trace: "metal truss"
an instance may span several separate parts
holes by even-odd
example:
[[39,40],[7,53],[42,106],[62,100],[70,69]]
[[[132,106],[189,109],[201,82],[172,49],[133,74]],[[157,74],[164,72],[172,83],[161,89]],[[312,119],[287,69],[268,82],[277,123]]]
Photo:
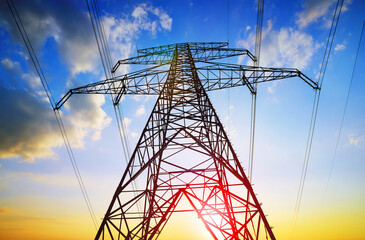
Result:
[[[254,95],[253,84],[294,77],[299,77],[314,89],[318,89],[318,85],[296,69],[266,68],[211,62],[217,56],[226,57],[231,50],[223,51],[217,55],[218,49],[225,47],[226,43],[182,43],[138,50],[145,55],[155,55],[154,60],[159,55],[171,58],[166,64],[171,64],[168,70],[155,66],[139,71],[72,89],[58,103],[56,108],[60,108],[65,101],[73,94],[114,94],[114,104],[118,104],[121,96],[125,94],[156,94],[158,98],[148,120],[100,226],[95,239],[135,239],[152,240],[158,238],[172,214],[179,214],[185,212],[195,212],[213,239],[241,240],[276,239],[259,202],[231,144],[220,120],[206,92],[215,90],[239,86],[247,86]],[[203,57],[196,55],[198,51],[208,51]],[[188,202],[188,205],[178,204],[183,201]],[[201,66],[197,67],[195,63],[200,61]],[[247,54],[244,49],[241,54]]]
[[[192,53],[192,58],[195,63],[200,61],[205,66],[195,67],[199,78],[203,85],[206,91],[218,90],[221,89],[242,86],[247,86],[252,93],[256,94],[251,84],[256,83],[260,83],[289,78],[298,77],[314,89],[318,89],[317,83],[312,80],[295,68],[278,68],[258,67],[243,65],[220,63],[208,61],[205,59],[215,59],[219,57],[223,58],[222,53],[228,53],[235,50],[225,50],[221,49],[217,51],[210,46],[219,46],[221,45],[211,43],[198,45],[196,44],[194,49],[198,49],[196,46],[205,46],[198,48],[203,52],[199,53],[200,57],[194,57]],[[60,109],[72,94],[111,94],[115,95],[114,104],[118,104],[122,95],[126,94],[149,95],[159,95],[170,71],[169,69],[160,69],[164,66],[171,63],[170,59],[163,64],[127,74],[71,89],[67,93],[56,105],[56,109]],[[163,52],[171,51],[172,46],[180,46],[181,44],[163,46],[149,49],[140,49],[144,53],[151,53],[148,57],[157,59],[166,57],[165,53],[157,54]],[[119,65],[123,63],[131,62],[133,58],[118,61]],[[245,55],[249,51],[245,50],[237,50],[241,55]],[[148,58],[145,54],[141,59]],[[237,56],[232,53],[230,56]]]
[[[227,45],[224,43],[188,43],[190,47],[190,51],[193,59],[196,62],[213,60],[242,55],[246,55],[250,57],[254,62],[256,59],[247,49],[222,48]],[[115,73],[118,67],[122,64],[167,64],[171,63],[176,46],[181,46],[180,42],[179,44],[174,44],[151,48],[143,49],[139,50],[138,53],[142,53],[144,54],[139,56],[121,60],[118,61],[111,71]]]

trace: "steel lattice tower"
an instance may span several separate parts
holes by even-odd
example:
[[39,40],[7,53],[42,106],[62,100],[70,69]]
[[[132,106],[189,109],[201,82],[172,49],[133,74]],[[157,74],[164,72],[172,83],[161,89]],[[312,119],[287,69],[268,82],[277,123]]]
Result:
[[[276,239],[257,198],[208,96],[207,91],[239,86],[246,86],[255,94],[252,84],[292,77],[298,77],[302,79],[314,89],[318,88],[315,83],[296,69],[265,68],[214,62],[213,60],[240,55],[247,55],[255,62],[255,58],[248,50],[226,48],[227,43],[180,43],[138,50],[139,56],[119,61],[112,70],[113,74],[120,64],[157,64],[154,67],[72,89],[61,100],[56,106],[58,110],[72,94],[112,94],[114,104],[118,104],[123,94],[153,94],[159,96],[136,146],[99,229],[95,239],[157,239],[173,212],[194,211],[210,233],[214,239]],[[190,205],[179,206],[179,202],[184,198]],[[137,179],[142,180],[144,184],[136,184]],[[169,69],[164,69],[163,65],[170,65]],[[203,65],[198,67],[197,63]]]

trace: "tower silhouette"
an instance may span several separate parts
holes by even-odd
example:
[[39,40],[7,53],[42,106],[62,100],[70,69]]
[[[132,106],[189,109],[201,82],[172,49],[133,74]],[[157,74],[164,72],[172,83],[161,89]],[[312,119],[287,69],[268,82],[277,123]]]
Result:
[[[226,48],[227,43],[180,43],[138,50],[139,56],[119,61],[112,70],[113,74],[121,64],[156,64],[157,66],[72,89],[56,104],[58,110],[72,94],[112,94],[114,104],[118,104],[123,94],[151,94],[158,95],[157,100],[133,152],[120,182],[94,239],[157,239],[172,214],[194,211],[214,239],[275,239],[273,232],[248,179],[241,165],[222,124],[207,94],[208,91],[240,86],[247,86],[252,94],[256,94],[252,84],[292,77],[299,77],[316,90],[317,85],[297,69],[281,68],[266,68],[214,62],[214,60],[233,56],[246,55],[255,61],[255,57],[248,50]],[[189,204],[179,204],[183,200]],[[164,65],[170,65],[168,70]],[[197,62],[203,66],[196,66]]]

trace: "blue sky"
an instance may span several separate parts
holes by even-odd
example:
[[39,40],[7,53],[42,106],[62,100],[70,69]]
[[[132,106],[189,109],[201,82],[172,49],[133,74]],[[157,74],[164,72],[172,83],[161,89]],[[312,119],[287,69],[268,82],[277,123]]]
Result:
[[[363,105],[365,101],[363,74],[365,58],[364,43],[362,43],[341,135],[331,177],[328,182],[329,171],[333,158],[344,106],[364,17],[365,6],[364,1],[345,1],[338,26],[324,81],[301,210],[295,232],[293,227],[295,203],[304,155],[314,94],[313,90],[299,79],[289,79],[260,85],[258,90],[256,142],[253,180],[255,189],[271,224],[279,239],[290,239],[294,236],[313,239],[349,239],[345,233],[356,227],[351,239],[363,239],[365,233],[359,226],[364,225],[365,213],[365,113]],[[27,52],[5,2],[0,4],[0,77],[0,124],[0,223],[0,236],[29,236],[39,239],[48,239],[32,225],[53,227],[62,221],[66,233],[79,223],[85,238],[93,236],[94,230],[59,132],[54,116]],[[225,1],[129,1],[105,1],[99,0],[104,25],[114,61],[136,55],[137,49],[179,42],[210,41],[229,41],[229,47],[246,48],[253,52],[256,20],[256,1],[231,1]],[[86,5],[84,1],[22,1],[14,0],[54,96],[58,100],[69,88],[104,79],[103,72]],[[125,161],[120,142],[112,104],[108,96],[74,96],[61,110],[78,164],[97,216],[102,217],[125,167]],[[304,1],[265,1],[261,61],[262,66],[298,68],[311,79],[317,80],[336,1],[331,0],[319,1],[308,0]],[[248,89],[244,87],[208,93],[244,166],[247,167],[249,139],[250,105],[251,97]],[[155,97],[126,96],[122,103],[131,149],[133,149],[155,101]],[[231,58],[229,63],[252,64],[246,58]],[[142,68],[124,66],[119,73],[126,73]],[[63,238],[74,239],[71,235],[64,233]],[[45,218],[53,219],[47,223],[43,222]],[[316,221],[323,224],[321,229]]]

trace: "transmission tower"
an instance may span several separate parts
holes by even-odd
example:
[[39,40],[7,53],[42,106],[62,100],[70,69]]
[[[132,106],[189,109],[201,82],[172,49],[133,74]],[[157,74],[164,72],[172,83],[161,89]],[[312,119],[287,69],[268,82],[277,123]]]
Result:
[[[222,124],[207,94],[210,91],[246,85],[252,93],[256,95],[253,84],[294,77],[299,77],[314,89],[318,89],[317,84],[296,69],[288,68],[268,68],[222,63],[213,60],[242,55],[246,55],[255,62],[255,58],[248,50],[228,48],[225,42],[191,42],[166,45],[138,50],[138,56],[118,61],[112,70],[113,74],[121,64],[147,64],[156,66],[72,89],[57,103],[56,109],[60,108],[72,94],[112,94],[115,106],[119,103],[122,96],[126,94],[149,95],[159,95],[156,102],[103,219],[95,239],[157,239],[173,213],[194,211],[214,239],[276,239],[260,204],[230,142]],[[183,198],[189,205],[178,205]]]

